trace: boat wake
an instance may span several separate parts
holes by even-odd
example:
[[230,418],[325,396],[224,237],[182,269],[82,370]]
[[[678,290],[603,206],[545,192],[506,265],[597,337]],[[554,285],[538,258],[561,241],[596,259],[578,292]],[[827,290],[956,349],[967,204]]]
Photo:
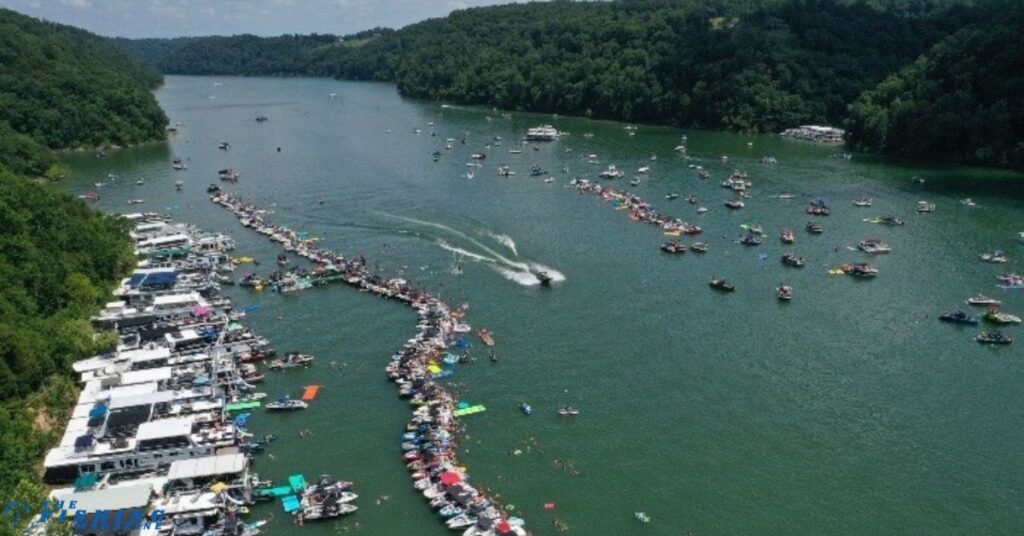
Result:
[[498,250],[459,230],[443,224],[381,212],[377,212],[383,216],[439,231],[445,236],[432,237],[420,232],[412,232],[415,236],[431,240],[441,248],[471,260],[485,263],[503,277],[523,286],[533,286],[542,283],[536,274],[545,271],[552,282],[561,282],[567,280],[564,274],[548,266],[531,261],[519,259],[516,244],[510,236],[487,230],[481,231],[501,244],[512,253],[515,259],[510,258]]

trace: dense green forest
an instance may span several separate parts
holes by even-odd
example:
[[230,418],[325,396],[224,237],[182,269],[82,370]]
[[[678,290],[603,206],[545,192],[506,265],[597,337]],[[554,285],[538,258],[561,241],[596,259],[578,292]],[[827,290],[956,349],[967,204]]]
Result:
[[1024,168],[1024,5],[1016,5],[998,18],[963,28],[940,42],[926,55],[864,94],[852,104],[846,124],[850,143],[859,148],[908,158],[943,160]]
[[[40,177],[56,174],[54,148],[133,143],[163,138],[166,120],[150,91],[162,81],[160,74],[110,45],[105,39],[68,27],[39,21],[0,9],[0,229],[0,380],[0,505],[14,499],[34,503],[46,496],[37,469],[44,453],[60,435],[76,394],[69,364],[110,343],[110,337],[96,336],[88,320],[107,299],[113,284],[127,269],[133,260],[125,222],[90,209],[84,203],[48,186]],[[0,523],[0,536],[19,534],[17,524]]]
[[9,10],[0,9],[0,121],[9,124],[1,130],[21,133],[50,148],[69,148],[108,145],[127,145],[163,138],[167,120],[151,92],[161,83],[163,75],[110,44],[108,40],[75,28],[37,20]]

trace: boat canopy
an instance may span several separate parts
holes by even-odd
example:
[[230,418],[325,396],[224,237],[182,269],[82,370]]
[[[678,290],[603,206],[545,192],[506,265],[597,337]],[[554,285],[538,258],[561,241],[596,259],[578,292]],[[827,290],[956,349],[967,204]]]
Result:
[[246,455],[241,453],[235,453],[191,459],[174,461],[170,465],[167,478],[172,480],[221,475],[229,475],[242,472],[246,465]]

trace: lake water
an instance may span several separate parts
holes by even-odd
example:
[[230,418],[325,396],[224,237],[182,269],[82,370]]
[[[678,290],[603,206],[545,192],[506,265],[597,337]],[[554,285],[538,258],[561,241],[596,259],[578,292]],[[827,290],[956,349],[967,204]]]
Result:
[[[831,158],[836,149],[768,136],[712,133],[642,126],[633,137],[618,123],[454,107],[402,99],[391,85],[309,79],[169,77],[157,97],[181,132],[166,144],[113,152],[106,158],[67,156],[73,177],[61,184],[78,195],[113,172],[119,179],[99,189],[103,210],[157,210],[236,237],[239,254],[261,259],[260,273],[272,270],[278,249],[208,201],[205,190],[223,167],[239,170],[241,181],[228,189],[275,211],[273,220],[308,231],[333,250],[364,255],[385,274],[398,274],[437,291],[451,304],[470,303],[469,321],[496,334],[498,361],[461,365],[451,384],[465,399],[489,410],[467,418],[462,457],[474,481],[500,495],[536,534],[555,534],[555,518],[579,535],[782,534],[1019,534],[1024,532],[1024,353],[1021,327],[1005,328],[1020,340],[1012,347],[989,349],[971,340],[981,329],[939,324],[935,315],[979,292],[1003,299],[1008,313],[1024,314],[1024,292],[996,289],[996,273],[1021,269],[1024,247],[1013,240],[1024,227],[1023,178],[995,170],[897,165],[857,154],[852,161]],[[286,295],[227,288],[236,305],[260,304],[248,322],[280,350],[300,350],[318,356],[309,370],[268,374],[268,395],[293,394],[310,382],[325,385],[317,402],[303,414],[254,414],[252,429],[281,436],[254,464],[261,477],[282,480],[290,473],[331,474],[356,481],[360,511],[341,522],[305,526],[303,534],[451,535],[413,488],[400,458],[399,436],[411,411],[383,375],[387,358],[415,332],[410,310],[341,285]],[[709,254],[662,255],[663,233],[566,186],[574,175],[596,176],[609,163],[631,172],[646,164],[652,171],[634,190],[661,211],[704,226]],[[867,257],[846,248],[869,236],[884,239],[894,252],[871,260],[882,274],[870,282],[828,275],[827,267]],[[544,121],[572,135],[515,156],[507,151],[527,130]],[[721,204],[733,196],[718,184],[734,169],[746,170],[754,184],[746,209],[733,212]],[[824,198],[834,207],[821,236],[806,235],[804,202]],[[528,284],[522,266],[546,267],[566,278],[550,290]],[[760,248],[737,245],[742,223],[761,224],[769,234]],[[279,505],[260,505],[256,516],[274,515],[272,534],[293,533]],[[1002,266],[980,263],[977,254],[995,248],[1006,249],[1013,262]],[[730,296],[716,293],[706,285],[713,275],[724,275],[738,286]],[[888,212],[905,218],[907,226],[890,228],[862,221]],[[796,289],[792,304],[777,303],[773,290],[782,279]],[[798,271],[778,263],[785,250],[804,256],[808,266]],[[776,237],[783,226],[796,230],[797,245],[783,247]],[[577,419],[558,418],[555,410],[565,403],[582,409]],[[554,184],[528,174],[534,162],[553,172]],[[937,213],[919,215],[913,210],[919,199],[936,203]],[[489,155],[479,170],[464,166],[477,150]],[[851,200],[864,194],[874,198],[874,207],[857,209]],[[691,161],[672,151],[686,133]],[[702,216],[684,198],[691,193],[710,209]],[[506,180],[494,172],[503,161],[519,173]],[[702,181],[688,164],[704,165],[713,177]],[[186,160],[187,171],[171,170],[174,155]],[[531,418],[517,410],[522,401],[534,405]],[[762,155],[775,155],[778,165],[758,164]],[[653,520],[642,526],[633,516],[640,510]],[[444,151],[445,138],[468,140]],[[792,201],[771,197],[784,192],[798,194]],[[502,146],[483,149],[497,135]],[[976,209],[958,203],[973,197]]]

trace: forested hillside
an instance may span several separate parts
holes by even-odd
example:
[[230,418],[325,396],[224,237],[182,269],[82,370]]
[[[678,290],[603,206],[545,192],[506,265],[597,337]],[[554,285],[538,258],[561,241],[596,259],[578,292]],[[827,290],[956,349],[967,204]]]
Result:
[[852,104],[846,125],[850,142],[859,148],[904,157],[954,161],[1024,168],[1024,5],[1018,4],[998,18],[963,28],[939,43],[925,56],[864,94]]
[[[94,333],[88,319],[108,297],[114,281],[130,266],[132,254],[124,223],[90,209],[84,203],[43,184],[36,178],[52,173],[56,159],[51,148],[133,143],[163,138],[166,119],[149,90],[159,85],[162,76],[111,46],[106,40],[77,29],[38,21],[7,10],[0,10],[0,245],[0,461],[0,505],[15,500],[38,504],[45,494],[36,469],[46,448],[52,445],[76,395],[68,364],[93,353],[111,340]],[[0,523],[0,536],[20,534],[18,523]]]
[[0,9],[0,123],[7,123],[11,128],[0,127],[0,133],[11,130],[28,136],[40,144],[53,148],[132,144],[163,138],[167,119],[150,92],[162,82],[162,75],[111,45],[109,41],[79,29],[37,20],[9,10]]

